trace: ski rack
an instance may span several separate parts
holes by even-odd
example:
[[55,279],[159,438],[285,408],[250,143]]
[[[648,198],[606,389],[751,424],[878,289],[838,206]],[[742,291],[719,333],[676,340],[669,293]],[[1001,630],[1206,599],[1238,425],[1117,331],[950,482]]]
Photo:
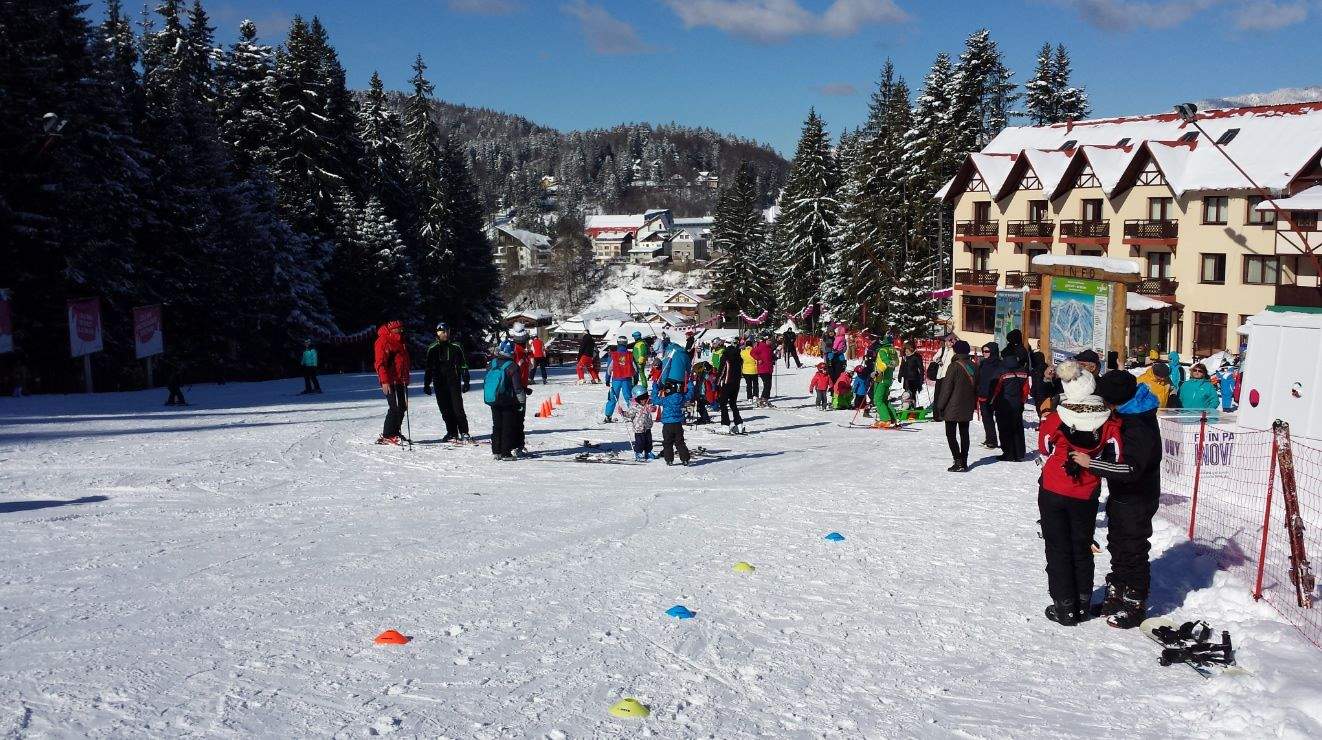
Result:
[[1302,608],[1312,608],[1312,596],[1316,583],[1305,549],[1304,526],[1297,495],[1289,423],[1278,419],[1272,424],[1278,467],[1281,477],[1281,492],[1285,509],[1284,520],[1290,547],[1290,578],[1295,588],[1298,605]]

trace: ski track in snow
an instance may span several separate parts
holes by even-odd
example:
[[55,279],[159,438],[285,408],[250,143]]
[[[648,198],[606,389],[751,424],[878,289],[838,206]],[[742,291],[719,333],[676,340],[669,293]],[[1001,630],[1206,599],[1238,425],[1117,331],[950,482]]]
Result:
[[[550,386],[536,386],[532,404],[557,391],[566,402],[550,420],[527,419],[532,460],[494,464],[487,448],[419,444],[412,450],[372,446],[385,406],[371,376],[324,376],[322,396],[290,397],[299,381],[192,387],[186,409],[158,407],[164,391],[0,400],[0,736],[408,737],[1002,737],[1317,736],[1322,730],[1322,656],[1240,585],[1182,550],[1180,532],[1158,519],[1154,598],[1177,618],[1202,617],[1232,631],[1248,676],[1205,681],[1183,666],[1161,668],[1151,642],[1095,621],[1068,630],[1046,622],[1042,544],[1036,533],[1036,465],[979,464],[967,475],[949,475],[944,436],[935,424],[897,432],[842,428],[850,412],[819,413],[799,397],[809,371],[778,372],[782,408],[747,411],[748,436],[718,436],[690,427],[688,443],[716,451],[691,468],[567,464],[585,438],[623,450],[631,436],[628,424],[600,424],[603,386],[577,386],[562,367]],[[414,387],[413,434],[434,441],[443,430],[433,402]],[[653,708],[647,721],[615,720],[605,709],[627,695]],[[491,425],[476,383],[465,399],[475,435],[486,436]],[[415,638],[406,646],[374,646],[371,637],[391,627]],[[679,602],[698,613],[680,622],[662,613]],[[731,572],[740,559],[758,567],[752,575]],[[845,542],[822,539],[837,529]]]

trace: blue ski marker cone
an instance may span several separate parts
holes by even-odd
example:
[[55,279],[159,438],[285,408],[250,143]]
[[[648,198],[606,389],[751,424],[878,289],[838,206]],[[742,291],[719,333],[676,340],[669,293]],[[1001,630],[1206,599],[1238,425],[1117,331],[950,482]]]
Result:
[[824,536],[826,540],[834,542],[844,541],[845,537],[838,532],[832,532]]
[[666,615],[680,619],[689,619],[696,616],[696,612],[692,611],[683,605],[676,605],[665,611]]

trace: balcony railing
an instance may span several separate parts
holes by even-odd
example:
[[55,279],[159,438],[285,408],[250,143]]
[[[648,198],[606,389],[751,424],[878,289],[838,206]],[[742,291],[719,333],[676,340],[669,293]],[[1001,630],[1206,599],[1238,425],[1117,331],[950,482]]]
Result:
[[1060,224],[1060,240],[1065,243],[1085,243],[1104,244],[1108,242],[1110,237],[1110,229],[1109,220],[1086,221],[1082,220],[1062,220]]
[[1054,234],[1054,223],[1047,221],[1021,221],[1017,220],[1007,222],[1007,239],[1012,242],[1051,242]]
[[963,241],[997,241],[999,228],[999,221],[958,221],[956,225],[956,237]]
[[1125,244],[1142,244],[1146,243],[1167,244],[1173,245],[1178,240],[1178,222],[1173,220],[1163,220],[1135,219],[1137,220],[1125,220],[1123,234]]
[[1275,296],[1276,305],[1318,308],[1322,306],[1322,286],[1290,285],[1276,285]]
[[1016,270],[1011,271],[1007,271],[1005,276],[1007,288],[1039,290],[1041,287],[1041,281],[1042,275],[1037,273],[1027,273]]
[[958,269],[955,272],[955,282],[958,285],[987,286],[995,287],[999,282],[999,272],[992,270]]
[[1175,296],[1179,284],[1177,280],[1169,278],[1144,278],[1135,286],[1135,292],[1147,296]]

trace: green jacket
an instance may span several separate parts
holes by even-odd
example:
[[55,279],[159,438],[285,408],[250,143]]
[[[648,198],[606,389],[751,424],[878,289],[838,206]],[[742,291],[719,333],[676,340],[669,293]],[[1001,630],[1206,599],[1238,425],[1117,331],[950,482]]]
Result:
[[1220,396],[1217,388],[1208,379],[1190,379],[1182,383],[1178,395],[1183,409],[1204,410],[1214,410],[1220,407]]
[[898,354],[892,345],[884,345],[878,349],[873,369],[877,373],[880,380],[888,383],[892,382],[895,371],[900,362]]
[[466,389],[469,384],[469,368],[463,347],[454,341],[441,342],[436,340],[428,348],[425,361],[424,388],[436,387],[449,387],[453,385],[461,385]]
[[316,348],[308,348],[302,353],[301,364],[304,367],[310,367],[314,368],[318,366],[318,354]]

